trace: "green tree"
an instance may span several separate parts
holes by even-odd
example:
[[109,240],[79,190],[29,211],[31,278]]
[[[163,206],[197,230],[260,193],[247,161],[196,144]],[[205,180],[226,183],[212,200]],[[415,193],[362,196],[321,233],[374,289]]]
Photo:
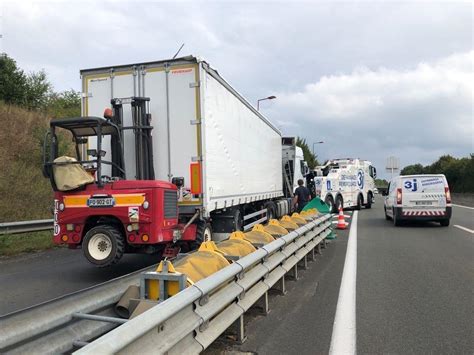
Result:
[[424,171],[424,167],[420,164],[415,164],[413,165],[409,165],[405,167],[401,170],[400,175],[410,175],[421,174],[425,173]]
[[79,117],[81,114],[81,98],[80,93],[72,89],[57,93],[51,93],[48,102],[48,113],[52,118],[71,117]]
[[302,148],[304,157],[304,160],[307,162],[308,166],[311,170],[315,168],[316,166],[320,165],[317,159],[317,155],[314,155],[311,151],[307,143],[306,144],[306,139],[298,137],[297,138],[296,145]]
[[45,109],[47,104],[48,98],[51,92],[51,85],[44,70],[37,72],[32,72],[26,76],[23,70],[18,67],[16,61],[5,54],[0,55],[0,99],[8,104],[20,106],[29,109]]
[[28,75],[26,80],[25,101],[26,108],[31,109],[45,109],[48,103],[48,99],[52,92],[52,87],[50,83],[44,70],[37,72],[33,72]]
[[27,77],[21,69],[17,67],[16,61],[4,54],[0,55],[0,100],[1,100],[8,104],[13,104],[19,106],[23,106],[26,101],[26,93],[28,82]]
[[375,179],[375,186],[378,188],[383,188],[388,186],[388,181],[384,179]]

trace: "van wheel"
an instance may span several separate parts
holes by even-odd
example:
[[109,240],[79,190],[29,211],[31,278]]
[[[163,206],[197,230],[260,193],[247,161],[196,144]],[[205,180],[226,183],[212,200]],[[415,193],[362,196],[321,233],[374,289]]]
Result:
[[334,209],[334,201],[332,197],[333,196],[327,195],[329,196],[326,196],[325,200],[325,204],[328,205],[329,211],[331,213],[335,211],[333,211]]
[[401,220],[400,222],[399,218],[397,218],[395,211],[395,209],[393,209],[393,222],[394,226],[400,226],[401,224]]
[[365,206],[366,209],[371,209],[372,205],[372,203],[373,195],[369,192],[367,199],[367,202]]
[[125,246],[125,240],[123,235],[116,227],[108,225],[99,225],[89,230],[85,236],[82,245],[83,252],[87,260],[91,263],[99,267],[105,267],[116,263],[123,257]]
[[357,204],[355,209],[357,210],[361,210],[362,204],[363,204],[362,195],[359,194],[357,198]]
[[445,227],[449,226],[450,222],[450,220],[448,219],[443,219],[445,220],[440,220],[439,222],[441,226]]

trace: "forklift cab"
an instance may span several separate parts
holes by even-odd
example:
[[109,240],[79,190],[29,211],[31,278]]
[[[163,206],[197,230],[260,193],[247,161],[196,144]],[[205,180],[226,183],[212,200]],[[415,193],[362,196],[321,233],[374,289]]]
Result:
[[[107,108],[104,113],[104,118],[91,116],[84,117],[53,119],[50,123],[50,129],[45,136],[43,151],[43,174],[50,179],[54,191],[68,191],[78,189],[94,182],[100,187],[108,182],[127,178],[125,169],[124,156],[124,142],[123,135],[125,130],[133,130],[136,173],[135,180],[154,180],[153,158],[152,154],[151,117],[149,113],[149,97],[131,97],[129,98],[115,98],[111,100],[112,109]],[[57,128],[65,129],[71,133],[75,144],[76,158],[66,157],[58,157],[58,137],[56,133]],[[132,126],[123,126],[123,105],[130,105]],[[82,155],[82,160],[80,145],[88,144],[89,137],[95,137],[95,149],[87,149],[87,153]],[[111,176],[103,175],[103,163],[111,166]],[[104,136],[110,136],[110,146],[107,142],[107,150],[103,149],[103,140]],[[110,160],[104,159],[110,150]],[[89,157],[93,159],[84,159]]]
[[[64,118],[51,120],[50,125],[50,129],[46,134],[43,149],[43,172],[46,177],[50,179],[52,186],[55,191],[68,191],[78,189],[90,183],[97,183],[100,187],[106,182],[115,179],[121,179],[125,178],[125,170],[123,164],[123,147],[120,127],[111,119],[96,117],[76,117],[74,118]],[[59,157],[58,146],[57,128],[64,129],[71,133],[75,146],[76,158],[63,156]],[[80,146],[88,143],[88,137],[96,137],[96,149],[87,149],[87,153],[85,159],[81,159],[81,151]],[[103,136],[111,135],[111,160],[104,159],[106,155],[106,151],[102,149],[102,144]],[[102,175],[102,164],[107,164],[112,166],[112,177]],[[86,158],[91,156],[91,160]]]

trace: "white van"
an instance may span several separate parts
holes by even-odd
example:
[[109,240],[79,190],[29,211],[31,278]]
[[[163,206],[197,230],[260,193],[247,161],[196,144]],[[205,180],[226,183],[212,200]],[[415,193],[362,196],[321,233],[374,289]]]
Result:
[[387,192],[384,192],[384,207],[386,220],[392,219],[395,226],[400,225],[400,221],[405,220],[422,220],[439,222],[443,226],[449,226],[452,211],[451,196],[446,178],[443,174],[438,174],[434,175],[414,175],[400,176],[393,178],[388,187]]

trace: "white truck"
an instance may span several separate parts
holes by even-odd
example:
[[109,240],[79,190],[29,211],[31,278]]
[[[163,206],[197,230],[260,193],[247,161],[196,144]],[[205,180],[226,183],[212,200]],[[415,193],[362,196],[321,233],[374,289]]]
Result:
[[315,172],[314,183],[316,196],[320,197],[330,208],[335,213],[339,207],[345,208],[354,207],[359,210],[363,206],[370,209],[374,201],[374,192],[375,186],[376,170],[370,161],[350,158],[336,159],[328,160],[324,165],[316,167]]
[[[300,148],[296,147],[294,138],[282,138],[280,131],[235,90],[206,62],[196,57],[190,56],[169,60],[82,70],[82,117],[52,120],[48,134],[51,150],[44,158],[44,173],[51,181],[55,194],[55,243],[67,243],[72,248],[81,246],[87,259],[96,265],[104,266],[117,262],[124,252],[143,252],[152,253],[175,248],[176,244],[192,248],[209,239],[219,240],[236,230],[247,230],[256,224],[288,213],[292,210],[291,199],[294,182],[306,172]],[[58,129],[69,131],[75,139],[77,157],[58,157]],[[72,183],[67,177],[71,175],[68,165],[84,170],[82,181]]]

